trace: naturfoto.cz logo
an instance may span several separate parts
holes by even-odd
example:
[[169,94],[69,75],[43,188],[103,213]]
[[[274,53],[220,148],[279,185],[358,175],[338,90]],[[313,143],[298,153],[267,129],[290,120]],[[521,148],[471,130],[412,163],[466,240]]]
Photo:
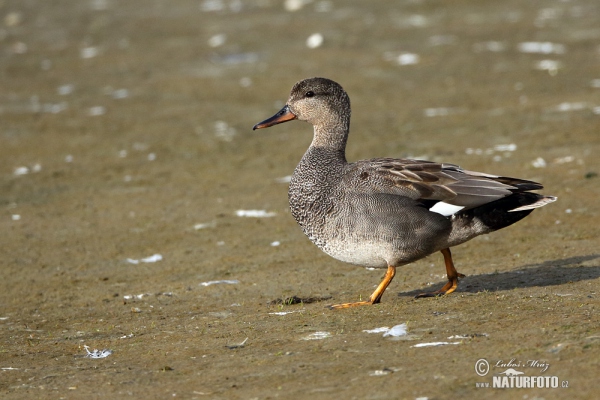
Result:
[[489,388],[560,388],[564,388],[568,387],[568,381],[559,379],[558,376],[549,376],[535,375],[531,376],[515,368],[523,369],[528,368],[533,368],[538,370],[534,373],[543,373],[547,371],[550,366],[549,363],[538,360],[527,360],[527,362],[523,362],[513,359],[509,361],[498,360],[490,366],[490,364],[487,359],[478,359],[475,364],[475,370],[476,374],[482,377],[487,376],[490,371],[490,367],[498,368],[504,371],[494,373],[492,377],[492,382],[476,382],[476,387]]

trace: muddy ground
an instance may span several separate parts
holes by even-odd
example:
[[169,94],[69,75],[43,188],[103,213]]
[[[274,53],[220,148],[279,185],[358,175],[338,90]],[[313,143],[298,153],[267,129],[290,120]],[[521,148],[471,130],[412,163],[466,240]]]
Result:
[[[463,398],[583,399],[597,396],[600,361],[599,299],[600,267],[600,161],[600,5],[593,0],[505,2],[198,0],[191,1],[43,0],[4,0],[0,4],[0,392],[2,398],[368,399]],[[378,305],[330,312],[325,305],[367,298],[384,273],[340,263],[323,254],[305,238],[288,211],[286,179],[311,141],[311,126],[297,121],[253,133],[253,124],[273,114],[283,104],[294,81],[311,76],[325,76],[342,83],[352,98],[353,120],[347,158],[416,157],[455,163],[470,169],[540,181],[559,201],[536,211],[519,224],[453,249],[457,269],[466,275],[455,295],[415,300],[414,294],[443,286],[445,271],[440,253],[402,268]],[[481,388],[510,368],[529,376],[558,377],[559,388]],[[406,323],[409,335],[397,339],[366,331]],[[322,300],[303,304],[270,304],[292,296]],[[86,347],[113,351],[106,359],[86,357]],[[474,369],[479,358],[488,360],[490,372],[480,377]],[[262,210],[271,217],[239,217],[237,210]],[[447,345],[414,347],[432,341]]]

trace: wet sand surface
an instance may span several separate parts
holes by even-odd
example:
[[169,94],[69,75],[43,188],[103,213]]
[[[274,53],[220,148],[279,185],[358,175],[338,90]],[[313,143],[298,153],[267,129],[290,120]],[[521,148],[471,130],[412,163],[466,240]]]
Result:
[[[407,2],[230,0],[160,1],[11,1],[0,1],[0,271],[0,398],[125,398],[298,399],[593,398],[597,392],[600,355],[599,302],[600,236],[600,6],[597,1]],[[469,169],[543,182],[543,192],[560,198],[516,225],[452,249],[458,270],[467,275],[454,295],[414,300],[415,293],[441,288],[446,278],[440,253],[401,268],[379,305],[332,311],[325,305],[367,298],[384,273],[337,262],[318,250],[301,232],[287,209],[287,179],[312,139],[311,126],[297,121],[253,133],[251,126],[279,110],[296,80],[323,75],[341,83],[352,98],[353,117],[347,155],[349,160],[377,157],[415,157],[455,163]],[[527,376],[557,376],[559,388],[480,388],[511,367]],[[408,335],[397,337],[363,331],[406,323]],[[475,369],[478,359],[487,359],[491,369],[482,377]],[[272,304],[273,300],[295,297],[315,302]],[[84,357],[95,349],[113,351],[105,358]],[[435,342],[448,343],[423,348],[417,345]]]

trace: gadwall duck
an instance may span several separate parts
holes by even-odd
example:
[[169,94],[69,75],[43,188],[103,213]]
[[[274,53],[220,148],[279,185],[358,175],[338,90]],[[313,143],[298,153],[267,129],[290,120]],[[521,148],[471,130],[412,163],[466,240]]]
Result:
[[449,294],[456,290],[459,277],[465,277],[454,268],[450,249],[475,237],[504,228],[526,217],[534,209],[555,201],[556,197],[529,192],[544,188],[541,184],[531,181],[465,170],[456,165],[409,159],[378,158],[348,163],[345,156],[351,113],[349,96],[337,82],[323,78],[309,78],[294,84],[286,105],[274,116],[255,125],[253,129],[264,128],[295,119],[306,121],[314,126],[313,141],[293,173],[289,188],[289,202],[292,214],[310,240],[326,253],[336,259],[364,267],[387,268],[385,277],[367,301],[338,304],[329,307],[340,308],[379,303],[384,292],[394,277],[397,268],[441,250],[444,259],[448,281],[439,291],[417,295],[423,297]]

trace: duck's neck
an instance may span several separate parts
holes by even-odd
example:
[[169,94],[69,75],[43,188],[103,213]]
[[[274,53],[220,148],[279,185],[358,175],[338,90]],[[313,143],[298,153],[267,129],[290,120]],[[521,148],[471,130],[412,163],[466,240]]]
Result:
[[311,148],[320,148],[331,153],[331,156],[341,161],[346,162],[345,152],[349,129],[349,119],[344,121],[336,121],[331,123],[314,126],[314,136],[311,144]]

